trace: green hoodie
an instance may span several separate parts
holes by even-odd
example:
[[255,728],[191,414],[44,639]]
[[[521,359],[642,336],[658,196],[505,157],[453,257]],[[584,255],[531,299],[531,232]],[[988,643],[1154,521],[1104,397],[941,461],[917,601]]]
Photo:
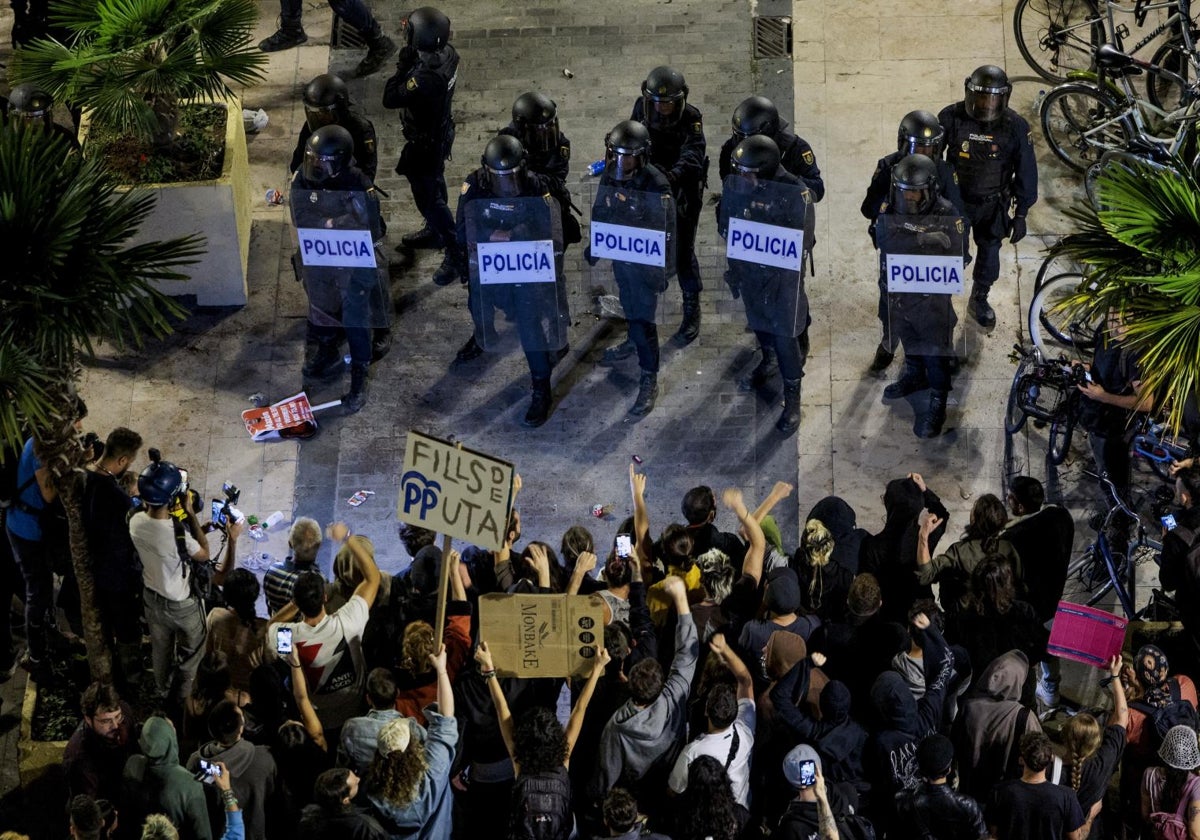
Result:
[[177,738],[174,727],[165,717],[150,717],[143,725],[138,743],[143,754],[131,757],[125,765],[124,776],[126,785],[141,790],[150,813],[160,812],[166,815],[180,832],[181,840],[212,840],[203,787],[179,762]]

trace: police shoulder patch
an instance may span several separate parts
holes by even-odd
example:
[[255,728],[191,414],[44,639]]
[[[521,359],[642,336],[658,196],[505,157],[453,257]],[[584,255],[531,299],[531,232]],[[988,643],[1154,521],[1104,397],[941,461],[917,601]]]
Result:
[[693,133],[698,134],[703,134],[702,122],[698,120],[693,123],[692,126]]
[[965,228],[962,218],[955,218],[955,227],[956,231],[960,234],[964,233]]
[[373,151],[375,146],[375,141],[372,137],[371,139],[364,139],[364,145],[368,151]]
[[565,160],[569,160],[570,156],[570,147],[565,145],[561,145],[559,150],[560,156]]
[[886,212],[889,206],[888,202],[885,201],[880,203],[879,213],[881,214]]
[[406,87],[410,91],[416,89],[418,85],[417,81],[415,77],[410,77],[407,82]]
[[952,171],[951,176],[953,183],[957,185],[959,182],[956,171]]
[[809,166],[814,165],[815,158],[813,153],[810,149],[802,153],[802,158],[805,164]]
[[470,184],[468,182],[464,181],[462,185],[460,190],[460,194],[464,195],[468,192],[470,188]]

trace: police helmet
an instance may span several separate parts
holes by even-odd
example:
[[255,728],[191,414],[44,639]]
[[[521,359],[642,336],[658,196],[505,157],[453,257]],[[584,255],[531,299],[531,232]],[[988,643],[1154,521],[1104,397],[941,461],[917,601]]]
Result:
[[781,161],[781,154],[777,144],[772,138],[762,135],[754,135],[741,140],[733,150],[731,161],[734,172],[741,175],[753,175],[766,179],[772,178],[778,169]]
[[49,93],[31,83],[24,83],[13,88],[9,95],[8,116],[12,119],[21,121],[27,124],[42,123],[48,128],[52,125],[53,98]]
[[557,146],[559,137],[559,128],[556,103],[540,92],[531,91],[522,94],[514,102],[512,109],[512,120],[526,149],[532,152],[550,152]]
[[147,506],[160,507],[169,504],[185,490],[183,475],[180,469],[170,461],[155,460],[141,472],[137,481],[138,495]]
[[756,135],[765,135],[773,138],[779,130],[780,123],[778,110],[771,100],[762,96],[751,96],[740,103],[733,112],[732,123],[733,136],[740,139]]
[[652,129],[664,129],[675,125],[681,120],[687,103],[688,87],[682,73],[671,67],[665,65],[654,68],[648,75],[642,85],[643,110],[645,123]]
[[422,7],[412,11],[408,16],[405,28],[407,44],[422,52],[438,52],[449,40],[451,31],[450,20],[442,11],[433,7]]
[[936,117],[928,111],[918,110],[907,113],[898,126],[898,151],[907,154],[923,154],[935,160],[940,159],[943,148],[945,134],[944,129]]
[[343,80],[336,75],[327,73],[318,76],[308,83],[304,91],[303,100],[307,123],[311,132],[323,126],[337,123],[339,111],[346,107],[349,101],[348,90]]
[[985,123],[997,120],[1008,106],[1012,86],[1004,70],[995,65],[985,65],[978,68],[964,81],[965,95],[964,104],[966,112],[971,118]]
[[617,181],[627,181],[636,175],[645,165],[649,158],[651,143],[649,131],[642,123],[631,120],[619,122],[605,137],[606,163],[610,177]]
[[891,188],[893,205],[899,213],[906,215],[916,215],[926,213],[933,205],[939,190],[936,163],[924,154],[911,154],[904,157],[893,166],[891,172]]
[[521,195],[526,167],[526,151],[520,140],[509,135],[498,135],[488,143],[481,157],[481,164],[487,174],[487,179],[493,194],[500,197],[515,197]]
[[306,143],[303,167],[303,175],[306,180],[318,186],[342,173],[351,163],[353,152],[353,139],[346,129],[337,125],[326,125],[313,132]]

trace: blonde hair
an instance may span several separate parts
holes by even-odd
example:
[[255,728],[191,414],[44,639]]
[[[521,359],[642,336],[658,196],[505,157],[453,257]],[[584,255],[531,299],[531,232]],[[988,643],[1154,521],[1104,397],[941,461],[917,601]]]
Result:
[[817,568],[826,566],[830,561],[834,545],[834,538],[822,521],[817,519],[810,519],[806,522],[802,542],[805,558],[810,566]]
[[420,620],[411,622],[405,629],[402,644],[402,653],[401,666],[414,674],[422,674],[432,670],[432,665],[428,659],[434,652],[434,630],[429,623]]
[[147,815],[142,827],[141,840],[179,840],[179,835],[177,830],[166,815],[159,813]]
[[1102,730],[1095,717],[1087,713],[1080,713],[1069,719],[1062,729],[1062,741],[1071,763],[1071,787],[1078,792],[1081,782],[1083,764],[1094,755],[1099,748],[1102,738]]
[[0,832],[0,840],[30,840],[29,836],[12,831]]
[[[371,560],[375,561],[375,552],[373,542],[367,537],[360,535],[351,535],[336,553],[333,565],[334,577],[334,588],[348,600],[363,579],[350,547],[350,542],[354,541],[368,556]],[[379,590],[375,601],[376,606],[387,603],[390,596],[391,575],[381,572]]]
[[419,791],[421,781],[427,768],[427,760],[423,744],[416,739],[411,739],[407,749],[394,751],[383,757],[377,753],[367,771],[365,781],[367,789],[378,796],[390,805],[401,808],[405,807],[414,801]]

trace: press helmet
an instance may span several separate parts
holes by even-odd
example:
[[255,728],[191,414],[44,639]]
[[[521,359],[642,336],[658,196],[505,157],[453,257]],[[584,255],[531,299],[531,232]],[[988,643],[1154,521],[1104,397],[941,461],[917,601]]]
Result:
[[481,157],[481,165],[485,169],[491,190],[497,197],[515,197],[520,195],[523,189],[527,155],[524,147],[518,139],[509,135],[498,135],[488,143]]
[[31,83],[24,83],[13,88],[9,95],[8,116],[12,119],[21,121],[28,124],[42,122],[48,129],[52,124],[52,112],[54,103],[51,95],[42,89]]
[[557,146],[559,137],[559,128],[556,103],[542,93],[532,91],[521,94],[514,102],[512,108],[512,120],[526,149],[532,152],[550,152]]
[[169,504],[185,490],[182,471],[170,461],[155,460],[141,472],[137,481],[138,495],[145,504],[154,507],[160,507]]
[[966,112],[971,118],[985,123],[997,120],[1008,106],[1012,86],[1004,70],[994,65],[984,65],[976,69],[964,82],[965,93],[964,104]]
[[764,135],[754,135],[741,140],[734,149],[731,158],[731,162],[734,172],[741,175],[753,175],[767,179],[773,178],[780,165],[781,154],[777,144],[773,139]]
[[654,68],[648,75],[642,85],[643,110],[645,123],[651,128],[661,129],[673,126],[681,120],[687,103],[688,87],[682,73],[671,67],[665,65]]
[[925,213],[931,208],[938,194],[937,167],[933,160],[922,154],[911,154],[904,157],[893,166],[891,172],[891,196],[893,205],[900,214],[909,215],[917,215]]
[[318,186],[342,173],[351,163],[353,152],[353,139],[346,129],[338,125],[328,125],[320,128],[312,133],[306,143],[303,167],[303,175],[306,180]]
[[636,175],[646,164],[649,158],[651,143],[649,131],[642,123],[632,120],[619,122],[605,137],[606,164],[610,177],[617,181],[627,181]]
[[340,111],[348,105],[349,97],[347,86],[339,76],[327,73],[318,76],[309,82],[304,91],[303,100],[307,123],[311,132],[323,126],[336,123]]
[[762,96],[752,96],[742,101],[735,109],[732,118],[732,128],[734,136],[740,139],[756,135],[765,135],[773,138],[779,130],[780,122],[778,110],[771,100]]
[[433,7],[421,7],[410,12],[405,23],[406,43],[421,52],[437,52],[448,43],[451,31],[450,20],[442,11]]
[[944,145],[945,131],[936,117],[928,111],[918,110],[907,113],[898,126],[898,151],[907,154],[923,154],[935,160],[940,159]]

